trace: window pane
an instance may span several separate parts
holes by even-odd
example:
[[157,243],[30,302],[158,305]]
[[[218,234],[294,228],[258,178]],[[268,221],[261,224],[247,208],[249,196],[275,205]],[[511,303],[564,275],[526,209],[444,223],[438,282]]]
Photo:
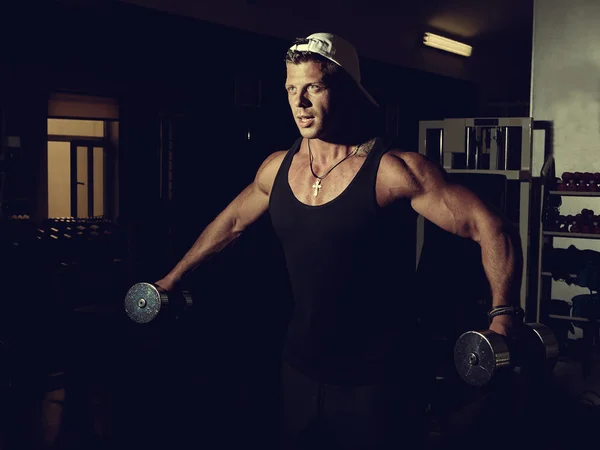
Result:
[[48,119],[48,135],[82,136],[85,137],[104,137],[104,122],[95,120],[82,120],[60,119]]
[[84,146],[77,146],[77,217],[84,218],[88,218],[88,148]]
[[94,188],[93,186],[94,194],[94,207],[93,216],[100,216],[104,215],[104,148],[100,147],[93,147],[93,178]]
[[70,203],[71,199],[70,150],[70,142],[48,142],[48,216],[52,218],[57,217],[71,217]]

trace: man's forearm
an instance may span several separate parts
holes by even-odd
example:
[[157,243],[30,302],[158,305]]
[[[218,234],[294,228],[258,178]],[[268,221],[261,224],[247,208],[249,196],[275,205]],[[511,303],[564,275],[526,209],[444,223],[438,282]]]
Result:
[[214,221],[209,224],[198,238],[190,249],[170,272],[167,276],[172,282],[177,283],[187,273],[194,269],[206,259],[222,250],[241,235],[241,231],[236,230],[235,224],[232,219],[221,217],[217,217]]
[[519,306],[522,277],[523,257],[520,237],[516,231],[505,228],[488,232],[482,238],[480,242],[482,254],[482,263],[490,285],[492,293],[493,306]]

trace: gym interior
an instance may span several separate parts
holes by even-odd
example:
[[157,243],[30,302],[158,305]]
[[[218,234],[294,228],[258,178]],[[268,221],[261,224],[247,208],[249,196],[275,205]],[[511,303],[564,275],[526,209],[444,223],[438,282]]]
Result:
[[[429,449],[480,446],[488,448],[575,448],[594,442],[600,401],[598,283],[600,206],[600,99],[599,5],[592,0],[529,0],[498,3],[422,1],[391,7],[378,2],[322,2],[311,11],[290,4],[255,0],[225,2],[66,0],[2,6],[1,21],[5,57],[0,61],[0,221],[2,308],[0,319],[0,449],[112,449],[130,447],[233,449],[257,443],[264,449],[277,449],[277,393],[281,347],[292,304],[282,253],[267,216],[251,227],[238,241],[182,281],[192,304],[165,310],[148,323],[137,323],[125,311],[124,300],[133,284],[159,280],[184,254],[202,230],[252,179],[261,162],[273,151],[287,149],[298,136],[283,89],[285,52],[293,38],[328,28],[357,43],[364,84],[380,104],[380,134],[395,147],[424,154],[439,162],[453,179],[466,185],[501,209],[520,231],[525,256],[521,303],[542,357],[531,371],[504,357],[500,344],[479,334],[466,335],[495,363],[487,373],[476,372],[477,354],[460,337],[487,327],[490,295],[477,244],[449,234],[419,218],[414,223],[418,302],[428,306],[428,332],[413,339],[427,342],[434,369],[425,417]],[[431,31],[472,45],[472,56],[463,56],[424,46],[423,33]],[[480,378],[461,373],[455,352],[462,342],[463,359]]]

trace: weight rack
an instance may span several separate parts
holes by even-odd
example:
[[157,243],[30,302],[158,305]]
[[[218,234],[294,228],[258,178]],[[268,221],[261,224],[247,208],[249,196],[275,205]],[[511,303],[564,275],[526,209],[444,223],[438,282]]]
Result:
[[[533,147],[532,142],[534,122],[530,117],[517,118],[507,118],[456,118],[433,121],[420,121],[419,126],[419,139],[418,152],[440,165],[449,174],[457,173],[487,175],[501,175],[510,181],[519,183],[518,214],[518,227],[523,247],[523,272],[520,296],[521,307],[527,312],[527,306],[529,262],[529,247],[530,221],[532,210],[532,169]],[[417,248],[416,263],[418,269],[425,236],[425,218],[419,214],[417,222]]]

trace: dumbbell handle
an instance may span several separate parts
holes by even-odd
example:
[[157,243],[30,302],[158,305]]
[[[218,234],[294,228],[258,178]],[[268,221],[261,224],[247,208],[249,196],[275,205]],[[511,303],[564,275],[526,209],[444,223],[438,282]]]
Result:
[[531,333],[533,329],[531,325],[538,325],[522,323],[518,327],[507,335],[502,335],[490,329],[481,330],[476,332],[488,340],[493,348],[496,349],[497,359],[496,363],[499,368],[511,365],[520,365],[527,356],[524,349],[520,343],[525,339],[526,333]]
[[[513,362],[518,362],[519,359],[528,357],[520,354],[524,351],[520,341],[526,341],[529,334],[529,340],[534,334],[537,342],[537,339],[544,346],[546,359],[554,359],[558,356],[559,350],[559,346],[553,333],[549,327],[539,323],[523,323],[512,333],[508,336],[497,335],[504,340],[512,355]],[[485,331],[495,333],[491,330]]]
[[190,292],[186,290],[179,291],[175,290],[168,291],[156,284],[154,282],[152,285],[156,288],[160,295],[161,299],[161,303],[164,307],[169,304],[169,296],[173,297],[174,295],[178,295],[183,297],[185,307],[189,308],[193,306],[192,296]]

